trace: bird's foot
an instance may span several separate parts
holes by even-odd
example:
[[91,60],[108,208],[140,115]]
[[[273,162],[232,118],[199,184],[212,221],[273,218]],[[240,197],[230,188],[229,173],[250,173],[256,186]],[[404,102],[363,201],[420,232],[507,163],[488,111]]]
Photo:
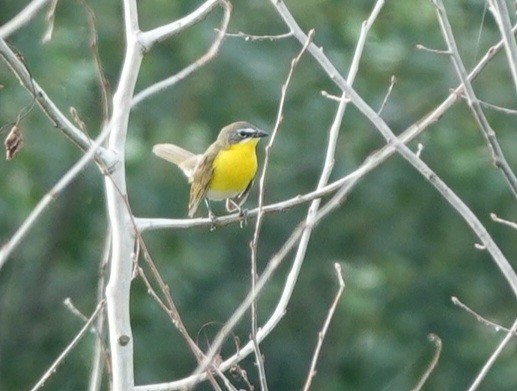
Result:
[[217,227],[216,225],[217,221],[217,217],[210,209],[209,214],[208,218],[211,220],[210,231],[214,231]]
[[242,229],[243,227],[248,225],[248,211],[247,209],[243,209],[239,207],[239,215],[238,213],[240,220],[240,228]]

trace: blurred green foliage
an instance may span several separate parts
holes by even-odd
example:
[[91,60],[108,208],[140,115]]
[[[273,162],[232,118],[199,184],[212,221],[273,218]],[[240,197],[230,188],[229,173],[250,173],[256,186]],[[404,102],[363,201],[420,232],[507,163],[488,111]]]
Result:
[[[483,325],[450,302],[455,295],[487,318],[508,326],[516,316],[515,298],[488,254],[473,247],[476,239],[466,224],[414,169],[399,157],[394,157],[361,181],[344,205],[318,226],[311,241],[301,275],[284,319],[262,345],[270,390],[297,390],[304,382],[318,334],[337,288],[333,262],[343,264],[346,289],[325,340],[313,390],[406,390],[415,385],[432,357],[433,349],[426,335],[435,333],[444,341],[440,361],[425,390],[460,390],[469,385],[503,336]],[[102,176],[91,166],[49,208],[0,273],[0,391],[29,389],[83,324],[61,304],[68,296],[84,314],[90,314],[96,303],[96,285],[106,228]],[[173,142],[200,153],[226,123],[244,119],[271,130],[276,116],[281,86],[300,45],[292,39],[253,42],[227,37],[217,58],[187,79],[137,106],[131,115],[127,154],[128,195],[136,216],[185,217],[189,187],[179,171],[152,156],[153,143]],[[430,1],[388,1],[368,37],[355,88],[374,108],[381,105],[392,75],[398,80],[382,116],[397,134],[438,105],[459,82],[447,57],[414,49],[416,44],[441,49],[445,47]],[[147,246],[170,287],[186,325],[204,347],[250,289],[249,243],[254,229],[252,224],[243,229],[233,226],[210,232],[206,229],[146,233]],[[516,203],[500,173],[494,167],[483,138],[464,103],[460,102],[416,141],[424,144],[423,158],[477,214],[514,266],[517,249],[516,232],[490,221],[489,212],[517,221]],[[43,13],[8,40],[24,57],[31,73],[64,112],[74,106],[93,136],[99,132],[102,116],[97,77],[89,47],[89,31],[84,7],[74,0],[58,3],[53,40],[40,44],[46,26]],[[337,106],[319,92],[340,93],[312,59],[305,55],[297,68],[288,93],[282,126],[272,150],[265,202],[279,201],[314,189],[322,166],[328,130]],[[5,242],[39,200],[82,154],[35,107],[21,124],[26,146],[12,162],[1,161],[0,238]],[[137,384],[171,380],[191,373],[195,360],[170,322],[137,279],[132,290],[132,323],[135,340],[135,372]],[[316,28],[315,40],[346,76],[361,27],[375,2],[360,0],[291,0],[286,3],[304,29]],[[218,9],[200,24],[154,48],[145,59],[138,80],[137,91],[176,72],[198,58],[212,42],[222,12]],[[484,1],[448,1],[446,7],[464,60],[469,70],[499,36],[490,14],[483,19]],[[346,113],[337,149],[333,179],[352,171],[369,153],[383,145],[383,140],[351,105]],[[124,37],[120,2],[88,0],[96,15],[100,55],[109,83],[115,88],[123,59]],[[230,30],[255,34],[282,34],[286,29],[268,1],[235,1]],[[515,94],[503,52],[494,59],[474,84],[478,96],[488,102],[515,109]],[[85,337],[44,389],[67,390],[84,389],[88,383],[94,336]],[[260,270],[304,217],[306,205],[265,218],[259,252]],[[31,99],[2,62],[0,66],[0,115],[3,137],[22,109],[31,105]],[[143,30],[180,18],[202,2],[147,0],[138,2]],[[517,355],[515,341],[508,346],[483,383],[482,390],[517,390]],[[514,117],[487,109],[488,116],[512,168],[517,168],[517,142]],[[259,302],[260,322],[265,320],[278,299],[291,258],[287,258]],[[0,25],[23,8],[19,2],[0,0]],[[234,332],[242,343],[249,338],[249,322],[245,321]],[[242,363],[254,385],[258,385],[252,357]],[[256,205],[256,187],[247,204]],[[223,351],[231,353],[235,342],[229,341]]]

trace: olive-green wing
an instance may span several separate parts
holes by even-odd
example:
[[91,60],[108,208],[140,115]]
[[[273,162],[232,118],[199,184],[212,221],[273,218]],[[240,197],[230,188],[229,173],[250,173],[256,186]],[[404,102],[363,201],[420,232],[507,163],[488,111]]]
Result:
[[206,196],[213,173],[213,163],[217,153],[213,144],[202,157],[195,169],[192,177],[188,210],[188,214],[191,218],[195,213],[201,200]]

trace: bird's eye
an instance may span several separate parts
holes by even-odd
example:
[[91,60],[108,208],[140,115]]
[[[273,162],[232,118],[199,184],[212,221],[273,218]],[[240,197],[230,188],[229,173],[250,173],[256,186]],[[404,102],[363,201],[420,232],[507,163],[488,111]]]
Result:
[[248,136],[248,132],[247,132],[244,130],[240,130],[236,133],[238,134],[240,138],[246,138]]

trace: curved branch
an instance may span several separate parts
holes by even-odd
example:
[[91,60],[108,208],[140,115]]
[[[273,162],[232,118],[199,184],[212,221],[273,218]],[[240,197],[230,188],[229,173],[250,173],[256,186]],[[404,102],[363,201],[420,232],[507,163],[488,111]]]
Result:
[[29,4],[15,16],[3,25],[0,28],[0,39],[5,39],[19,29],[30,22],[35,16],[50,0],[34,0]]
[[[135,95],[132,102],[132,107],[136,106],[144,100],[161,91],[172,86],[173,85],[182,80],[207,63],[213,59],[217,54],[224,38],[229,24],[232,7],[230,3],[226,0],[217,0],[214,5],[214,6],[220,3],[224,9],[224,16],[217,34],[216,38],[206,53],[202,55],[199,59],[192,63],[176,74],[169,77],[146,88]],[[141,39],[142,33],[139,38],[142,45],[146,46],[145,39]],[[212,6],[207,12],[213,8]]]
[[141,32],[139,35],[139,41],[145,49],[147,51],[155,44],[173,36],[204,19],[219,3],[225,3],[226,0],[208,0],[190,14],[180,19],[170,23],[145,32]]

